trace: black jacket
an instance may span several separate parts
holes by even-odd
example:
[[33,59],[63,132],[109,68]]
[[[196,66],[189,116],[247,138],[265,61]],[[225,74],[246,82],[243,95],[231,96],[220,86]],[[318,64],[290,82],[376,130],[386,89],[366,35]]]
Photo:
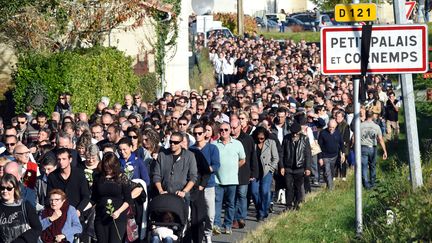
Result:
[[[63,190],[66,194],[68,198],[69,203],[82,213],[90,201],[90,192],[88,182],[85,177],[84,171],[76,167],[71,167],[71,173],[68,179],[65,181],[61,175],[61,169],[59,168],[53,172],[48,176],[47,188],[47,192],[49,192],[53,189],[59,189]],[[48,200],[45,201],[48,202]]]
[[251,178],[258,178],[259,174],[258,161],[257,156],[255,150],[255,145],[252,137],[249,135],[243,132],[242,131],[237,139],[242,143],[246,155],[245,164],[239,168],[238,176],[239,184],[240,185],[245,185],[249,184],[250,177]]
[[290,172],[299,173],[303,173],[305,169],[310,170],[312,158],[310,144],[308,139],[305,135],[301,134],[299,139],[297,142],[293,142],[291,133],[284,137],[283,146],[282,144],[283,150],[283,159],[281,160],[283,164],[281,166],[286,169]]

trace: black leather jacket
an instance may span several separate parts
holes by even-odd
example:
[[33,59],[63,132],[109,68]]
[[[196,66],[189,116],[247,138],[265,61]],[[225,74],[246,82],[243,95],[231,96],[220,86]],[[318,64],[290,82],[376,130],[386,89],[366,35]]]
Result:
[[[281,160],[283,164],[281,165],[283,168],[290,169],[295,172],[304,172],[305,169],[310,170],[312,158],[310,144],[308,139],[305,135],[301,134],[299,139],[297,142],[293,142],[291,133],[284,137],[282,148],[283,146],[283,159]],[[294,145],[297,143],[297,146]]]

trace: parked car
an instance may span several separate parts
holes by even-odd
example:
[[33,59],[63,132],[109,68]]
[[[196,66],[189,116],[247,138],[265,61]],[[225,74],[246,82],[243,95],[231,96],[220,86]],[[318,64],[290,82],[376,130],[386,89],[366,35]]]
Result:
[[275,20],[271,19],[263,18],[259,17],[255,17],[256,22],[258,27],[260,28],[273,29],[279,29],[279,25],[278,24]]
[[234,38],[234,36],[232,32],[227,28],[225,27],[218,27],[216,28],[212,28],[209,30],[208,30],[206,34],[208,39],[211,36],[215,36],[222,35],[228,38]]
[[314,26],[308,25],[298,19],[290,17],[287,17],[285,23],[285,31],[295,32],[308,31],[315,31],[315,30]]
[[294,14],[289,17],[295,18],[301,21],[306,25],[310,26],[310,28],[314,29],[311,31],[318,31],[324,26],[332,26],[333,24],[330,18],[327,14],[321,14],[319,19],[316,18],[315,14],[305,13],[301,13],[299,14]]

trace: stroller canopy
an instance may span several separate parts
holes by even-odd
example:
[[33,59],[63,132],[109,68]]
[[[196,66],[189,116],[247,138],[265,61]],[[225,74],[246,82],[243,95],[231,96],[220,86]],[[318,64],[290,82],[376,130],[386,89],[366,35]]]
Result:
[[187,214],[188,208],[183,198],[180,197],[174,194],[172,194],[166,193],[168,194],[163,194],[159,195],[154,198],[149,202],[148,211],[150,218],[153,213],[173,212],[179,219],[181,224],[183,225],[186,223],[187,219]]

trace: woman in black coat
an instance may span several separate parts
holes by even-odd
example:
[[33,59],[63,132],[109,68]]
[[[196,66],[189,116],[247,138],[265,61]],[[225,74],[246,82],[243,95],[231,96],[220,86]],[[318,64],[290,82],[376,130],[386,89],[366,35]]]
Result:
[[119,243],[124,242],[124,236],[126,231],[127,211],[129,205],[132,205],[131,190],[127,177],[120,172],[120,162],[114,153],[108,152],[110,153],[105,154],[101,162],[98,167],[99,174],[96,177],[93,183],[92,194],[92,200],[96,205],[95,228],[98,243]]

